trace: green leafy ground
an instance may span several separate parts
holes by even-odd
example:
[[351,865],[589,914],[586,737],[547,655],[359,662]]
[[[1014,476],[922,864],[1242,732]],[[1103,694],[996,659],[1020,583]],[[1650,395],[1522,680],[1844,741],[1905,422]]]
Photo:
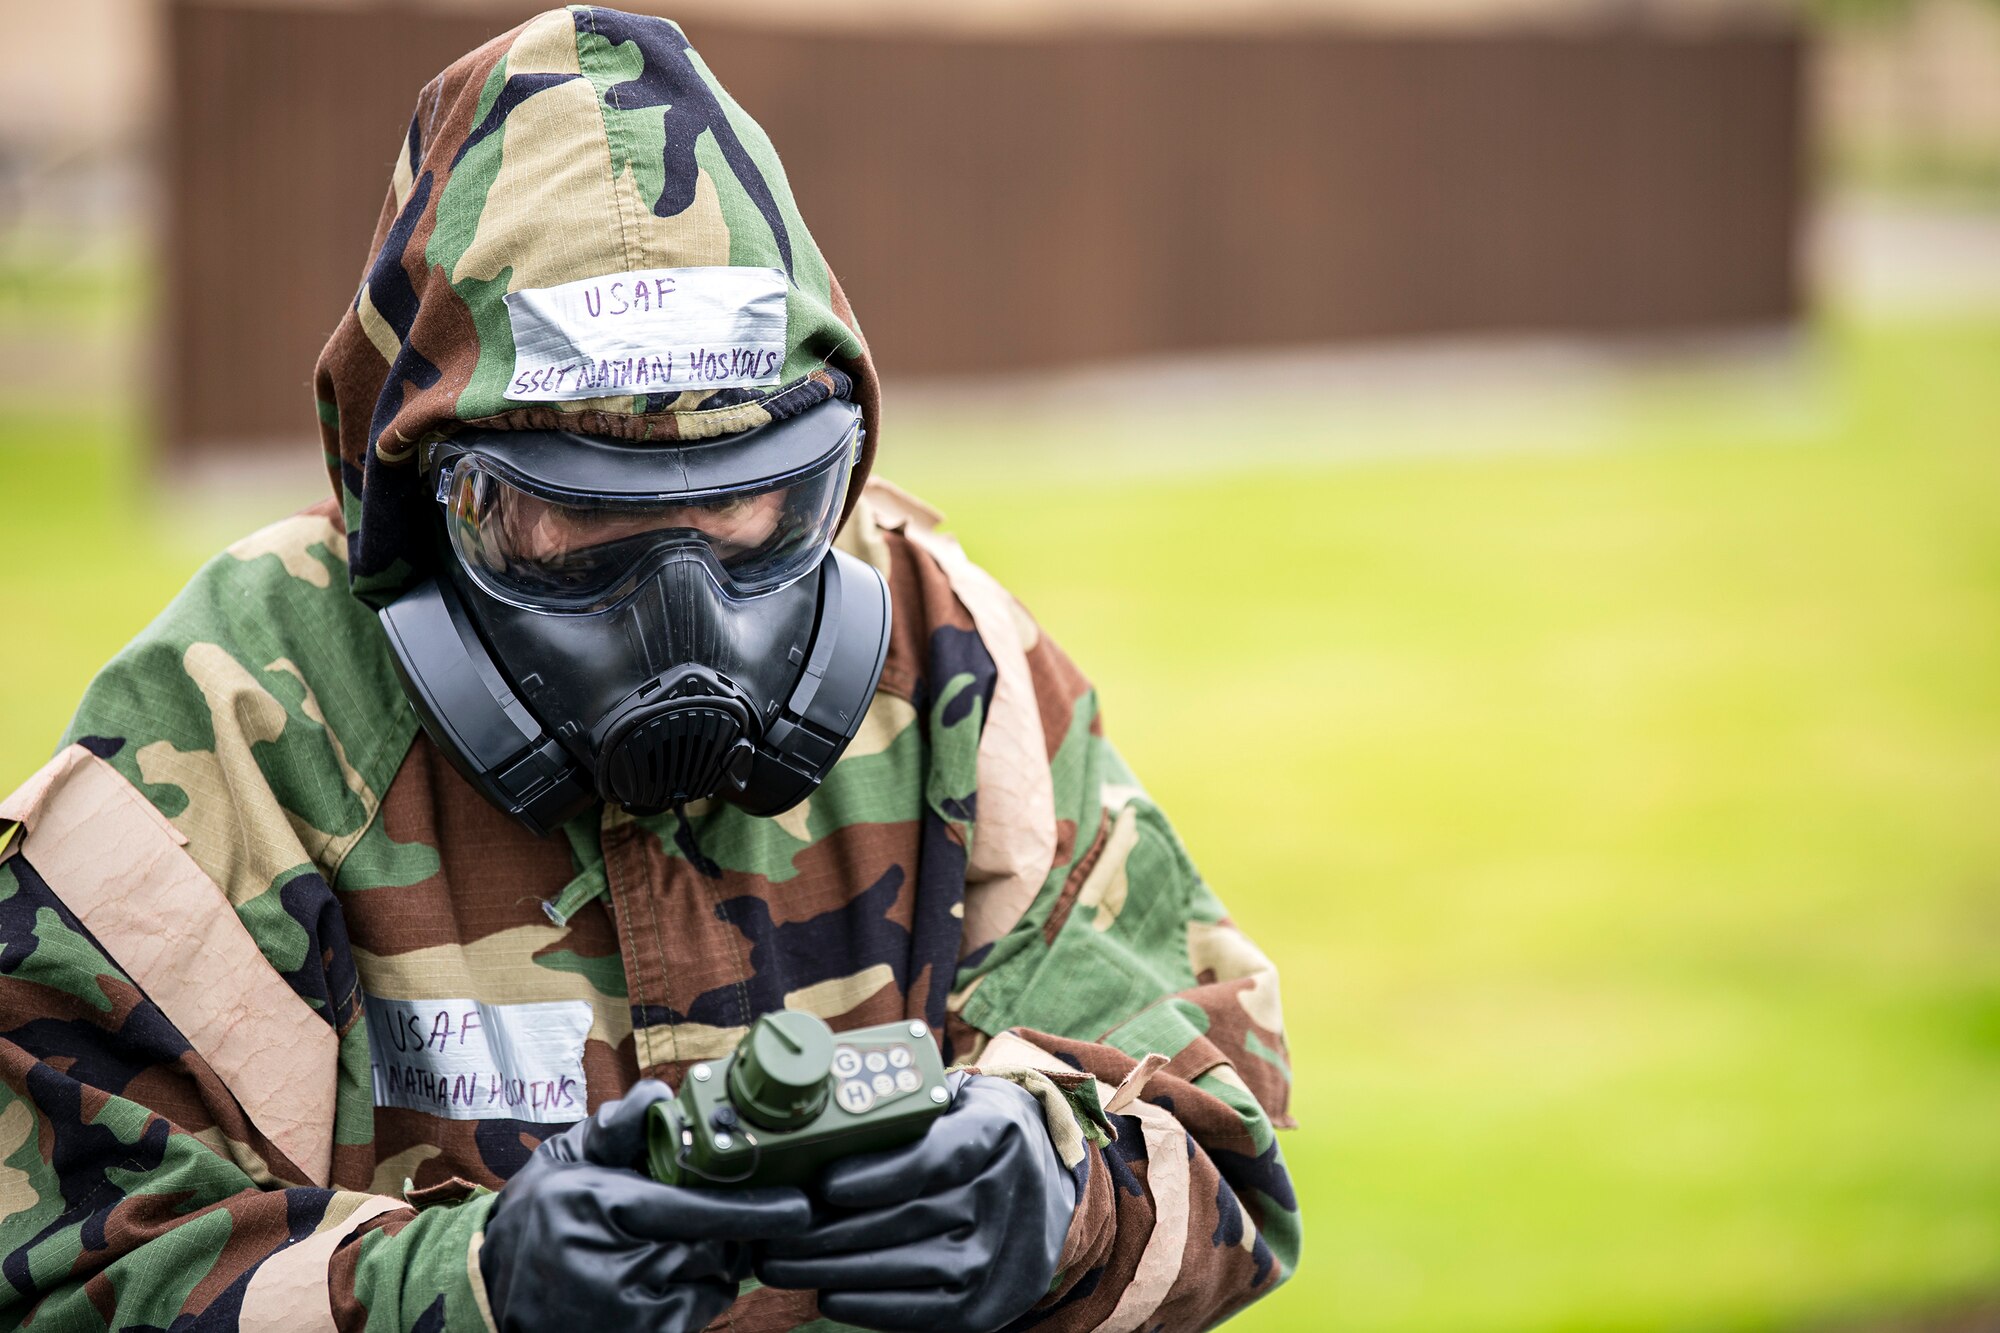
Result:
[[[1252,390],[1231,410],[1213,385],[1180,388],[1203,403],[1098,426],[982,421],[938,409],[891,421],[890,471],[946,508],[975,555],[1015,587],[1104,688],[1112,730],[1236,913],[1283,964],[1302,1129],[1287,1142],[1308,1212],[1303,1276],[1239,1326],[1380,1333],[1789,1328],[2000,1288],[2000,320],[1835,330],[1773,385],[1648,376],[1548,406],[1429,392],[1426,411],[1356,419]],[[9,586],[0,787],[46,754],[87,676],[245,516],[240,507],[150,495],[118,420],[0,413],[0,562]]]

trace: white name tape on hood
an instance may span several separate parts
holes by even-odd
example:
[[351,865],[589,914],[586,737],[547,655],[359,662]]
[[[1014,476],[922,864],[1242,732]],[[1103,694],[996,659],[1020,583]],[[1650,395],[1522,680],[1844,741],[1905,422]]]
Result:
[[587,1114],[583,1051],[592,1020],[591,1006],[583,1000],[499,1005],[467,999],[394,999],[365,995],[375,1105],[423,1111],[450,1119],[512,1119],[549,1123],[573,1123]]
[[516,401],[571,401],[610,396],[777,385],[786,352],[786,280],[781,269],[743,266],[706,266],[637,270],[509,293],[505,299],[515,345],[515,368],[503,396]]

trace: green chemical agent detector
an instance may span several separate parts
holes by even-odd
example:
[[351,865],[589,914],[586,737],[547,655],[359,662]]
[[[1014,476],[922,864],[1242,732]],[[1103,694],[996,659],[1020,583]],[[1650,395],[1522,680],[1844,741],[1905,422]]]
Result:
[[761,1016],[729,1057],[691,1067],[676,1097],[654,1104],[648,1116],[648,1160],[652,1176],[663,1183],[698,1187],[808,1185],[830,1161],[856,1153],[893,1148],[917,1140],[950,1102],[942,1059],[925,1023],[899,1022],[837,1034],[812,1014],[787,1010]]

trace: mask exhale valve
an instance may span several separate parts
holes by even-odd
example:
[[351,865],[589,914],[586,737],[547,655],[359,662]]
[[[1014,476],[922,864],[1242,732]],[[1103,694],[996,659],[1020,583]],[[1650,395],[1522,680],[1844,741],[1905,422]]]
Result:
[[733,696],[712,674],[690,666],[676,685],[660,692],[659,702],[638,704],[630,713],[615,718],[598,762],[596,779],[599,790],[631,811],[650,814],[729,789],[738,794],[747,789],[757,749],[747,736],[756,723],[745,701]]

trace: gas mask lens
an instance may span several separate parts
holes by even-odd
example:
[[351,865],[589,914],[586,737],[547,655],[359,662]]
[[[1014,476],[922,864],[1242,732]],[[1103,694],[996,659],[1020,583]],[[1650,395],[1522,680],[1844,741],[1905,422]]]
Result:
[[672,551],[694,550],[706,560],[724,592],[743,599],[776,590],[817,567],[832,542],[845,494],[853,450],[845,447],[794,473],[731,489],[617,497],[567,494],[539,484],[475,453],[456,458],[439,482],[451,539],[461,564],[485,591],[511,604],[539,610],[577,612],[598,611],[620,600],[656,561]]

